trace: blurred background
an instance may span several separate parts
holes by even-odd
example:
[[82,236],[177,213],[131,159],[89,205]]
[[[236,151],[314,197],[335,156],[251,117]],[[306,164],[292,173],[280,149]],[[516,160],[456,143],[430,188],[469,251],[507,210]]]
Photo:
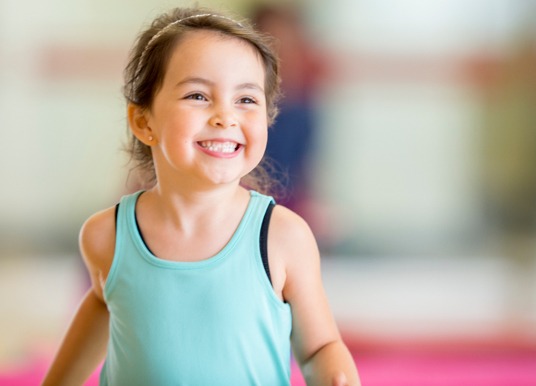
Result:
[[[253,18],[259,28],[275,36],[282,61],[284,97],[281,114],[271,131],[268,153],[287,177],[287,194],[279,200],[303,215],[315,231],[322,251],[325,286],[344,337],[355,356],[364,385],[536,385],[536,113],[536,0],[459,0],[441,1],[331,0],[273,1],[205,0],[198,3]],[[119,197],[132,189],[128,160],[121,147],[126,138],[125,104],[121,95],[122,70],[135,35],[157,15],[173,6],[193,4],[179,1],[105,0],[0,0],[0,173],[2,184],[0,198],[0,385],[37,384],[51,360],[70,319],[89,283],[78,253],[77,236],[82,222],[95,211],[115,204]]]

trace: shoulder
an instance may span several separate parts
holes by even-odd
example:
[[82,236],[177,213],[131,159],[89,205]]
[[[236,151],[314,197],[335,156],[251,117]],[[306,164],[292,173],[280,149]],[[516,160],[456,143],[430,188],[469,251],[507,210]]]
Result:
[[93,283],[94,289],[98,291],[101,289],[103,282],[106,278],[112,262],[115,248],[115,207],[111,207],[94,214],[85,221],[81,228],[79,236],[79,244],[81,253],[90,275]]
[[302,285],[306,281],[313,281],[317,280],[319,276],[320,260],[320,255],[315,237],[311,229],[305,220],[300,216],[294,212],[280,205],[276,205],[273,211],[271,222],[270,221],[268,244],[270,261],[283,267],[284,274],[285,278],[283,286],[283,295],[287,300],[294,285]]
[[268,254],[271,278],[274,291],[279,298],[290,303],[295,299],[293,295],[303,287],[304,280],[310,282],[317,276],[319,261],[319,255],[315,239],[310,228],[304,219],[294,212],[283,206],[277,204],[273,210],[268,231]]
[[79,240],[81,251],[84,255],[84,257],[94,257],[108,251],[115,243],[115,206],[96,213],[95,213],[85,221],[81,228],[79,236]]
[[305,220],[300,216],[286,207],[279,205],[275,205],[270,223],[270,235],[272,242],[282,250],[292,251],[294,249],[300,249],[307,246],[316,248],[316,241],[311,229]]

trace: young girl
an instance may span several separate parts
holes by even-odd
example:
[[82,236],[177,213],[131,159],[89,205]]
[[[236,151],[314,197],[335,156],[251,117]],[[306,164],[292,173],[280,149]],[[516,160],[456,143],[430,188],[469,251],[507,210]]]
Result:
[[192,385],[196,386],[289,385],[291,346],[309,385],[359,385],[354,361],[342,341],[327,302],[321,280],[319,254],[312,232],[301,218],[284,207],[274,206],[272,198],[246,188],[245,177],[260,163],[266,147],[268,126],[275,117],[279,87],[278,62],[266,40],[246,24],[208,10],[198,9],[176,9],[156,19],[138,39],[125,72],[132,156],[150,175],[153,187],[122,198],[118,205],[95,214],[86,221],[80,233],[80,248],[92,279],[92,287],[86,294],[43,385],[81,385],[106,356],[100,379],[101,385],[121,386],[150,385]]

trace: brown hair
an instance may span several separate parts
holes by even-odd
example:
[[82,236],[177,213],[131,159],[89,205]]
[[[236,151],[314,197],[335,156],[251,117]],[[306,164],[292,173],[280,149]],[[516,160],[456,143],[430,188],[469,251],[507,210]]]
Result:
[[[277,102],[280,96],[279,61],[272,47],[270,38],[258,32],[246,21],[236,21],[222,14],[202,8],[176,8],[157,17],[148,28],[139,35],[131,51],[128,63],[124,71],[124,82],[123,93],[128,103],[132,103],[144,109],[150,109],[156,94],[162,85],[167,65],[174,48],[186,33],[197,30],[212,30],[227,36],[242,40],[254,47],[260,56],[264,65],[265,75],[265,89],[268,121],[271,125],[278,113]],[[150,147],[142,143],[131,132],[127,149],[131,159],[151,183],[155,182],[155,171]],[[265,191],[269,184],[267,180],[267,173],[258,166],[254,171],[244,178],[243,184],[251,188]]]

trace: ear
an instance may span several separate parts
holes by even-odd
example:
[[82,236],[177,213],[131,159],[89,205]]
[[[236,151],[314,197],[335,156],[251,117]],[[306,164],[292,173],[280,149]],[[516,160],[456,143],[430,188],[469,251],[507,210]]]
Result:
[[155,145],[155,138],[154,134],[152,130],[148,124],[148,120],[146,114],[146,110],[135,104],[129,103],[127,107],[127,111],[128,121],[130,129],[135,137],[143,143],[148,146]]

